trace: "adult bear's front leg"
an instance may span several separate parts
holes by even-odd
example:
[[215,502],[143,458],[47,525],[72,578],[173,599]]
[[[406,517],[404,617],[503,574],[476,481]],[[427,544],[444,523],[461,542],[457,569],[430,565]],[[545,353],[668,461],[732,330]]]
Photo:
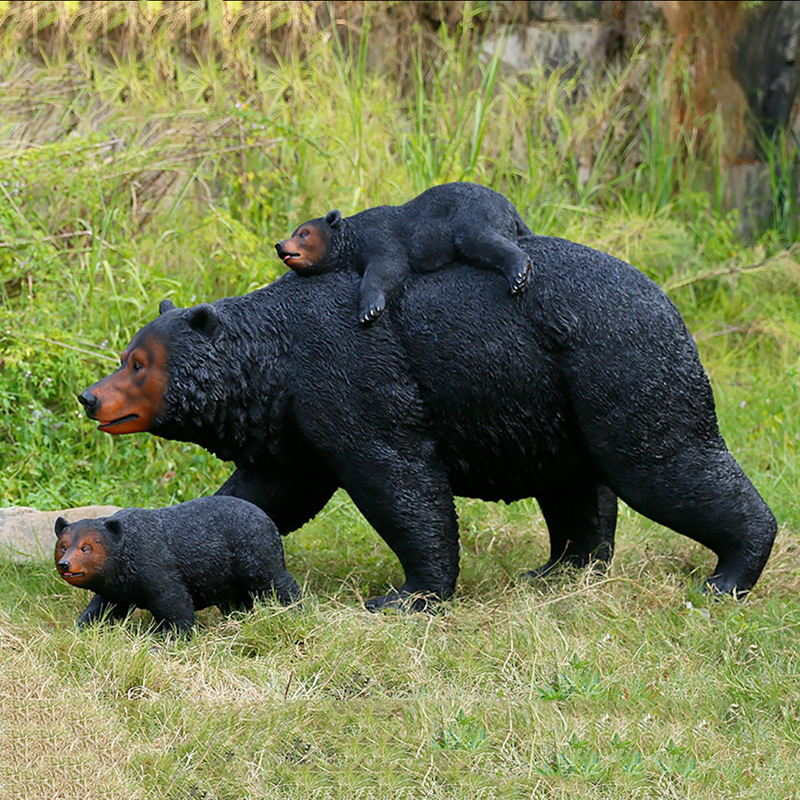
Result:
[[215,494],[234,496],[248,501],[259,507],[272,519],[282,536],[299,528],[319,513],[338,487],[334,478],[326,475],[307,473],[303,475],[293,475],[287,472],[281,475],[264,469],[249,468],[236,470]]
[[423,441],[400,449],[387,447],[385,443],[373,443],[369,457],[349,458],[342,479],[343,485],[359,509],[397,556],[405,573],[405,582],[396,590],[368,601],[365,606],[372,611],[388,607],[420,609],[453,595],[459,568],[458,527],[453,496],[446,473],[437,456],[432,442]]

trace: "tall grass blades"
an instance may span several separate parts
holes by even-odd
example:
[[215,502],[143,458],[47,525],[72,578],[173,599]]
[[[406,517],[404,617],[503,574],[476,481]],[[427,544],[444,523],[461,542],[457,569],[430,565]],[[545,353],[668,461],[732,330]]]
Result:
[[798,192],[798,186],[800,179],[797,132],[780,129],[771,137],[762,136],[760,142],[764,157],[764,162],[769,180],[770,196],[772,207],[772,218],[770,227],[774,232],[783,246],[788,247],[797,242],[800,225],[800,210]]
[[492,114],[497,104],[495,89],[501,64],[505,43],[502,38],[487,58],[479,59],[475,57],[477,39],[472,10],[468,3],[461,23],[453,35],[444,27],[440,28],[438,45],[431,58],[430,48],[419,41],[413,55],[413,91],[408,99],[411,130],[400,135],[404,155],[415,189],[421,191],[432,184],[449,180],[487,180],[484,143]]

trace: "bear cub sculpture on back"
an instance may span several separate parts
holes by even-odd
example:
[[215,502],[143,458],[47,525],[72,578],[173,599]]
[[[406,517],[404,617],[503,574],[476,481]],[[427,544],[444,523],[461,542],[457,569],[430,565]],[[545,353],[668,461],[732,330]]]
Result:
[[532,235],[517,210],[505,197],[486,187],[466,182],[456,182],[433,187],[403,205],[373,207],[344,219],[336,209],[321,218],[312,219],[300,225],[289,238],[275,244],[279,258],[300,275],[316,275],[333,271],[354,270],[363,276],[360,289],[359,321],[366,324],[377,318],[384,309],[388,298],[396,293],[410,273],[434,271],[463,259],[472,266],[499,272],[506,276],[512,295],[522,291],[531,268],[530,257],[518,246],[518,238]]

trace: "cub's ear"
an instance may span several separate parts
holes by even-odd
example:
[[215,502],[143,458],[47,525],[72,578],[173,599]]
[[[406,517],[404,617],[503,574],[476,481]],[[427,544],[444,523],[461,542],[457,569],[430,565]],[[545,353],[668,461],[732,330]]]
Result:
[[56,537],[60,537],[62,532],[69,524],[67,520],[63,516],[59,516],[55,522],[55,529],[54,527]]
[[176,308],[176,307],[172,301],[167,298],[160,303],[159,308],[159,314],[163,314],[167,312]]
[[337,229],[341,223],[342,217],[340,211],[335,209],[328,212],[325,218],[326,223],[332,228]]
[[122,538],[124,533],[123,524],[118,520],[114,519],[110,519],[105,522],[105,529],[111,534],[111,538],[119,542]]
[[209,337],[213,335],[217,329],[219,322],[219,317],[217,312],[211,304],[207,303],[203,303],[191,309],[188,317],[188,321],[191,328]]

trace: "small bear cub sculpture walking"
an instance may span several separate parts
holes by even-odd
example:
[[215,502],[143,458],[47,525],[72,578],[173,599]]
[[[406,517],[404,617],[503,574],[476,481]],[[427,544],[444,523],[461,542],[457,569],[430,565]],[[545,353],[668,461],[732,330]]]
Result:
[[300,588],[286,569],[282,542],[274,523],[261,509],[242,499],[226,496],[213,496],[193,500],[163,509],[125,508],[112,516],[69,522],[60,516],[55,523],[55,564],[60,576],[70,584],[96,593],[76,622],[80,628],[101,618],[122,619],[135,607],[150,610],[159,628],[186,634],[194,624],[195,611],[215,604],[223,611],[252,608],[254,598],[273,595],[286,606],[301,596]]
[[403,205],[372,207],[345,219],[338,210],[332,210],[323,218],[312,219],[299,226],[290,238],[275,244],[279,257],[298,274],[313,275],[336,271],[354,270],[363,276],[360,289],[359,322],[368,324],[381,314],[389,297],[399,288],[411,272],[431,272],[461,259],[472,266],[499,272],[506,277],[513,295],[523,289],[531,269],[530,257],[517,245],[518,238],[532,234],[513,205],[500,194],[486,187],[466,182],[455,182],[432,187]]

